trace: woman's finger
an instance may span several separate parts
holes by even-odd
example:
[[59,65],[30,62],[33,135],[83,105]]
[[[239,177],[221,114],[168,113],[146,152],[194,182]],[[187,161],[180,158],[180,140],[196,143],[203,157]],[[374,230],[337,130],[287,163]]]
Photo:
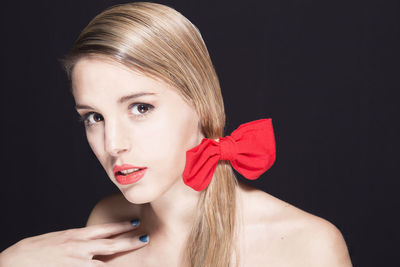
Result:
[[73,233],[72,234],[77,236],[82,239],[88,240],[89,239],[99,239],[109,237],[126,232],[131,231],[137,228],[139,222],[136,220],[129,222],[129,221],[110,223],[95,225],[88,226],[83,228],[72,229]]
[[142,247],[146,245],[149,241],[148,235],[141,235],[141,236],[121,238],[111,239],[101,239],[91,240],[87,242],[88,247],[89,247],[88,251],[91,256],[100,255],[110,255],[118,253],[137,249]]

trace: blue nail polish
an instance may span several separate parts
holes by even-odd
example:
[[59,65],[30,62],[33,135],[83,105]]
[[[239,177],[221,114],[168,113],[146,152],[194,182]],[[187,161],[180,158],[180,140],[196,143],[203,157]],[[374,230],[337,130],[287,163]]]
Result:
[[139,237],[139,240],[143,242],[148,242],[148,235],[143,235]]
[[139,223],[139,219],[133,219],[135,220],[131,220],[131,222],[130,222],[132,226],[137,226]]

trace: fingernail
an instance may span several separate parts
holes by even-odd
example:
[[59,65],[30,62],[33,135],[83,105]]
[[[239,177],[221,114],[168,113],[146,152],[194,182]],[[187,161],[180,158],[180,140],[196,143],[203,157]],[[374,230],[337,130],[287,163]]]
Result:
[[139,240],[143,242],[148,242],[148,235],[143,235],[139,237]]
[[137,226],[139,223],[140,222],[139,219],[133,219],[135,220],[131,220],[130,222],[132,226]]

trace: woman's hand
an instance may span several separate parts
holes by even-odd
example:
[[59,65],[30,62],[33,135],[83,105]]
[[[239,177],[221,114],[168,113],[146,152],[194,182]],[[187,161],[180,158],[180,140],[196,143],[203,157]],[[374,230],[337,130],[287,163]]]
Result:
[[121,252],[138,249],[144,246],[148,243],[146,238],[139,234],[134,238],[120,238],[112,239],[113,236],[127,232],[136,229],[137,226],[130,222],[119,222],[117,223],[109,223],[49,233],[24,239],[3,251],[0,255],[0,267],[21,267],[50,266],[54,267],[67,266],[80,266],[84,267],[101,266],[106,266],[103,262],[92,258],[95,255],[109,255]]

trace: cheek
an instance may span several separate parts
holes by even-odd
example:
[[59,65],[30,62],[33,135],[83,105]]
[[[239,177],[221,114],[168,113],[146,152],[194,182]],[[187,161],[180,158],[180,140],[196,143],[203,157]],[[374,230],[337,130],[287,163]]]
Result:
[[153,121],[146,127],[146,131],[142,132],[141,137],[137,138],[142,141],[140,145],[142,148],[140,152],[146,155],[151,159],[168,161],[177,153],[182,150],[181,145],[179,140],[181,135],[179,127],[176,123],[162,118],[158,118],[157,121]]
[[102,160],[103,156],[103,141],[100,134],[95,134],[87,132],[86,131],[86,135],[88,143],[93,152],[97,158],[102,164],[103,162]]
[[146,125],[146,132],[142,132],[140,140],[144,140],[142,143],[143,146],[140,152],[148,159],[152,161],[151,164],[155,167],[153,164],[157,164],[157,169],[161,168],[165,170],[170,169],[174,172],[179,172],[184,170],[186,151],[192,147],[197,142],[195,141],[197,126],[197,122],[191,117],[182,115],[188,113],[185,111],[176,113],[173,109],[172,111],[162,113]]

